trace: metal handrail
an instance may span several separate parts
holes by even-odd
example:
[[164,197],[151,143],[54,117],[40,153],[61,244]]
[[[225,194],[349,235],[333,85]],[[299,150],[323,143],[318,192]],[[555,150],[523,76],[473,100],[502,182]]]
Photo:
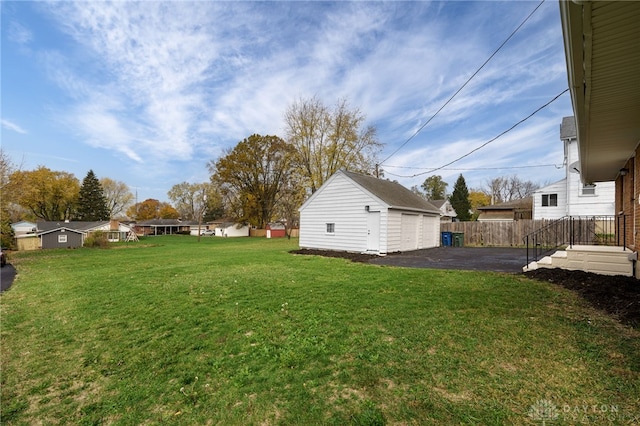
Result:
[[589,245],[620,245],[621,236],[623,243],[622,248],[626,247],[626,231],[627,223],[625,214],[617,216],[566,216],[556,220],[524,237],[526,247],[527,265],[532,261],[537,261],[545,254],[562,246],[571,246],[580,244]]

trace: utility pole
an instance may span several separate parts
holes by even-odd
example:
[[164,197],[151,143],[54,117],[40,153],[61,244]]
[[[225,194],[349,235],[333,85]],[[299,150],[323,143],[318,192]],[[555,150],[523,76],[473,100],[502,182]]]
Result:
[[203,218],[204,213],[206,209],[206,204],[207,196],[204,189],[203,188],[202,201],[199,209],[198,220],[198,242],[200,242],[201,234],[201,226]]

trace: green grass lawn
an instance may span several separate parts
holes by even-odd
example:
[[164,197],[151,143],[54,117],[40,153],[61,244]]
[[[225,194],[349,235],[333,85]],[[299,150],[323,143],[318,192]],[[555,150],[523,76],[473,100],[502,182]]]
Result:
[[382,424],[550,424],[634,424],[640,422],[640,332],[620,324],[592,309],[569,291],[514,275],[490,273],[395,268],[353,263],[340,259],[289,254],[298,240],[233,239],[166,236],[106,249],[54,250],[12,254],[19,273],[13,288],[0,297],[2,389],[1,424],[337,424],[371,425]]

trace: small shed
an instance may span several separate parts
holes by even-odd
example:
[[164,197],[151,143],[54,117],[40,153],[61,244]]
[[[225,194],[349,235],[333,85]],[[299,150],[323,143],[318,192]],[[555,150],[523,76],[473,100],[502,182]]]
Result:
[[269,223],[266,228],[266,238],[281,238],[286,237],[286,229],[284,224],[279,222],[275,222],[273,223]]
[[38,233],[40,240],[40,245],[42,249],[63,248],[78,248],[83,246],[86,234],[87,233],[67,226],[62,225],[51,229],[42,231]]
[[440,210],[429,202],[398,183],[356,173],[340,170],[329,178],[300,208],[300,235],[299,243],[301,248],[382,254],[435,247],[440,245]]
[[215,236],[228,237],[248,237],[250,232],[249,226],[233,222],[225,222],[215,225]]

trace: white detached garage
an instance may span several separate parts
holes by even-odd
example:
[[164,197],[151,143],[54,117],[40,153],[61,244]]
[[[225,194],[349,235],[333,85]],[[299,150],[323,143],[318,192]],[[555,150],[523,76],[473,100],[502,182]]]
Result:
[[301,248],[382,254],[435,247],[440,243],[440,210],[398,183],[360,174],[341,170],[329,178],[300,208],[300,233],[299,244]]

